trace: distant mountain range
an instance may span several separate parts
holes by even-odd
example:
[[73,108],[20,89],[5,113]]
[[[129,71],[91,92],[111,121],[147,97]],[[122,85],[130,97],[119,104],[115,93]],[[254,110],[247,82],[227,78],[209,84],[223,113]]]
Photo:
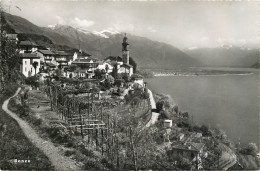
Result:
[[221,66],[242,67],[250,67],[254,64],[258,62],[259,57],[259,53],[258,49],[252,49],[241,47],[231,47],[227,48],[223,47],[218,47],[220,48],[205,48],[190,50],[185,51],[189,56],[200,61],[204,66]]
[[[47,47],[57,47],[58,44],[60,48],[61,47],[80,48],[84,51],[90,54],[99,59],[103,59],[109,56],[121,56],[121,46],[124,34],[120,33],[113,33],[105,30],[101,32],[91,32],[84,30],[80,29],[76,29],[70,26],[58,25],[51,27],[40,27],[35,25],[27,20],[23,18],[5,13],[5,19],[8,24],[10,30],[22,35],[23,38],[29,38],[33,40],[40,45]],[[163,69],[171,69],[184,67],[197,66],[201,65],[199,61],[190,57],[186,54],[180,50],[168,44],[154,41],[150,40],[146,38],[133,35],[127,34],[129,44],[130,56],[135,60],[138,65],[138,68]]]
[[[227,49],[223,48],[209,49],[201,49],[189,50],[184,52],[173,46],[165,43],[154,41],[144,37],[136,36],[131,34],[127,34],[129,45],[130,55],[136,62],[138,68],[161,69],[170,69],[190,67],[207,66],[241,66],[248,67],[254,65],[258,60],[258,55],[257,50],[244,50],[237,48],[233,48]],[[3,14],[7,24],[5,27],[7,28],[9,32],[18,33],[18,37],[21,39],[30,39],[34,41],[38,44],[44,47],[52,47],[73,51],[80,48],[85,52],[99,59],[104,59],[109,56],[121,56],[121,45],[124,34],[117,32],[112,32],[108,30],[104,30],[100,32],[92,32],[82,29],[76,29],[70,26],[58,25],[50,27],[40,27],[35,25],[24,18],[6,13]]]

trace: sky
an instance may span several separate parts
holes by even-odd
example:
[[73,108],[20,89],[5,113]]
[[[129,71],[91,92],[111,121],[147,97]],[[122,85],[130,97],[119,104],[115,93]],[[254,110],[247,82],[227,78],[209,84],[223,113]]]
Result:
[[4,7],[8,12],[10,4],[10,13],[27,19],[38,26],[51,27],[57,24],[68,25],[77,28],[81,28],[86,30],[99,32],[103,30],[107,30],[115,32],[124,32],[140,36],[146,37],[153,40],[168,43],[182,49],[192,49],[204,47],[216,47],[224,45],[242,46],[249,47],[257,47],[259,44],[258,12],[260,3],[256,1],[222,1],[217,2],[201,1],[183,1],[179,2],[173,1],[113,1],[97,1],[41,0],[3,0]]

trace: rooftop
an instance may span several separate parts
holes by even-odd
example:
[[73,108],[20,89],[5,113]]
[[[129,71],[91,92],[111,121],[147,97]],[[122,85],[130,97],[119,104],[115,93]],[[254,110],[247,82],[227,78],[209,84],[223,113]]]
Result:
[[54,53],[52,51],[48,50],[38,50],[39,52],[45,55],[54,55]]
[[38,46],[35,42],[28,40],[24,41],[22,41],[18,44],[21,46]]
[[131,68],[133,68],[133,66],[129,64],[124,63],[124,64],[121,65],[121,67],[124,66]]
[[56,65],[52,63],[46,63],[47,66],[52,67],[56,67]]
[[17,34],[6,34],[7,37],[12,40],[16,40],[17,36]]
[[54,51],[54,54],[60,56],[69,56],[71,54],[69,54],[64,51]]
[[36,55],[38,54],[33,53],[23,53],[19,55],[21,56],[19,57],[24,58],[41,58]]
[[73,63],[90,63],[92,60],[94,64],[95,62],[96,64],[96,60],[90,57],[86,58],[79,58],[72,62]]
[[197,151],[197,152],[201,151],[201,150],[204,146],[204,144],[202,143],[187,143],[185,144],[178,144],[171,147],[174,149],[179,149],[184,150]]
[[109,60],[112,61],[118,61],[118,62],[122,61],[122,57],[118,56],[110,56],[106,58],[105,61]]

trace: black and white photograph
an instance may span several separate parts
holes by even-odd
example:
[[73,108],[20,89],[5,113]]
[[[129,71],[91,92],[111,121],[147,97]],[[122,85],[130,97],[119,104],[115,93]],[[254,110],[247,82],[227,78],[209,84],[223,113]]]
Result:
[[154,170],[260,170],[260,164],[260,81],[259,59],[260,51],[260,1],[247,0],[70,0],[0,0],[0,31],[1,35],[0,48],[1,53],[0,60],[0,170],[54,170],[61,171],[94,170],[131,170],[135,171]]

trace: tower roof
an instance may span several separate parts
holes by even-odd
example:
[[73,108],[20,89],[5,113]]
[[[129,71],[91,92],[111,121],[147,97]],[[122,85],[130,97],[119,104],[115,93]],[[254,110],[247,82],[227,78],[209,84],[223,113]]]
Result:
[[128,37],[127,39],[126,32],[125,35],[123,39],[123,44],[125,44],[129,45],[127,41]]

